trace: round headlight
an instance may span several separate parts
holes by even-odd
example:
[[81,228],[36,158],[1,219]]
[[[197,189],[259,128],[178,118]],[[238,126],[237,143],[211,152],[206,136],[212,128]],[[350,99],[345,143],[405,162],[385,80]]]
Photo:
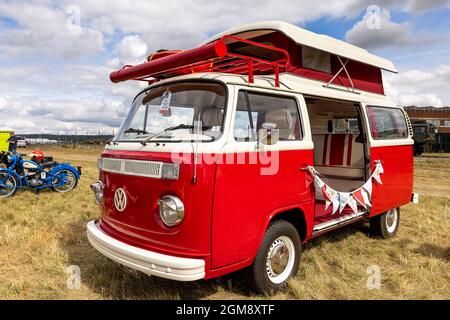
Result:
[[175,226],[179,224],[183,221],[184,217],[184,205],[182,201],[178,198],[174,196],[167,195],[158,200],[158,204],[161,218],[165,225],[170,226],[170,227]]
[[94,194],[96,202],[99,204],[103,204],[103,184],[101,181],[97,181],[97,182],[90,185],[90,187]]

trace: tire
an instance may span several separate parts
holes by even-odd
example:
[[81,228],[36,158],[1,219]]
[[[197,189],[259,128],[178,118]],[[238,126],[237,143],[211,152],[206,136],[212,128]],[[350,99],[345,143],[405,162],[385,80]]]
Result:
[[373,237],[386,239],[391,238],[396,236],[399,227],[400,221],[400,208],[392,209],[385,213],[374,217],[370,219],[370,233]]
[[[3,192],[7,188],[4,188],[0,190],[0,198],[2,198],[13,197],[16,193],[17,192],[19,183],[18,182],[16,177],[12,175],[8,178],[8,181],[13,187],[12,191],[8,192],[7,191]],[[4,173],[0,173],[0,179],[4,177],[1,176],[4,176]]]
[[57,192],[61,193],[65,193],[69,192],[77,187],[78,181],[78,180],[73,172],[69,170],[63,169],[56,172],[55,175],[56,176],[64,172],[70,177],[73,179],[71,184],[70,184],[68,188],[65,189],[62,187],[53,186],[53,189]]
[[[284,290],[287,286],[287,281],[296,275],[299,266],[301,253],[301,239],[295,227],[289,222],[283,220],[279,220],[270,224],[266,232],[260,247],[252,265],[249,269],[249,276],[250,284],[258,293],[267,294]],[[269,260],[269,255],[273,257]]]

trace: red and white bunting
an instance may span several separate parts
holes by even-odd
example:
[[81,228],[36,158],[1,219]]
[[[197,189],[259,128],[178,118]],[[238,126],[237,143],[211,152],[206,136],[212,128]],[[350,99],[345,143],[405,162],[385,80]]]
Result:
[[372,206],[371,202],[373,187],[373,179],[379,184],[382,184],[381,176],[384,172],[384,169],[380,161],[376,161],[374,171],[368,181],[364,183],[364,185],[358,189],[350,193],[348,192],[339,192],[327,185],[321,178],[319,173],[311,166],[306,168],[306,171],[313,177],[316,190],[321,193],[325,201],[325,211],[332,205],[332,211],[331,216],[338,212],[342,213],[346,206],[349,206],[355,214],[358,210],[358,205],[363,207],[368,211]]

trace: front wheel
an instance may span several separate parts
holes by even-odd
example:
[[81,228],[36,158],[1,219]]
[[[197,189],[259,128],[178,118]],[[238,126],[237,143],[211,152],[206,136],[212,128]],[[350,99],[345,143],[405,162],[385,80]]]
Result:
[[290,222],[280,220],[271,223],[267,231],[253,263],[249,271],[251,271],[250,278],[252,284],[259,293],[267,293],[276,292],[286,288],[288,280],[296,275],[300,263],[301,247],[301,239],[295,227]]
[[72,171],[68,170],[60,170],[55,173],[55,177],[53,182],[53,186],[54,190],[61,193],[65,193],[70,191],[77,187],[78,181],[78,179]]
[[390,210],[383,214],[374,217],[370,219],[370,232],[373,237],[375,237],[387,239],[396,236],[399,227],[400,219],[400,208],[396,208]]
[[0,198],[12,197],[17,192],[18,186],[18,182],[16,178],[12,175],[11,175],[6,172],[0,172]]

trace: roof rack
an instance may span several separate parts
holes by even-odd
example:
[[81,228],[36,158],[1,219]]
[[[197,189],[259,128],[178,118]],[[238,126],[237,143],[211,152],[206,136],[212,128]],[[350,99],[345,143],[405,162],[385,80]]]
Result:
[[[145,63],[133,66],[127,65],[118,70],[111,73],[110,78],[112,82],[116,83],[129,80],[138,80],[153,83],[159,80],[186,74],[205,72],[209,72],[228,73],[240,75],[248,75],[248,83],[254,83],[254,75],[274,75],[275,83],[276,88],[280,86],[279,76],[280,72],[284,71],[289,64],[289,55],[287,51],[276,47],[244,39],[229,35],[225,35],[218,40],[200,47],[181,52],[177,52]],[[250,46],[253,50],[245,50]]]

